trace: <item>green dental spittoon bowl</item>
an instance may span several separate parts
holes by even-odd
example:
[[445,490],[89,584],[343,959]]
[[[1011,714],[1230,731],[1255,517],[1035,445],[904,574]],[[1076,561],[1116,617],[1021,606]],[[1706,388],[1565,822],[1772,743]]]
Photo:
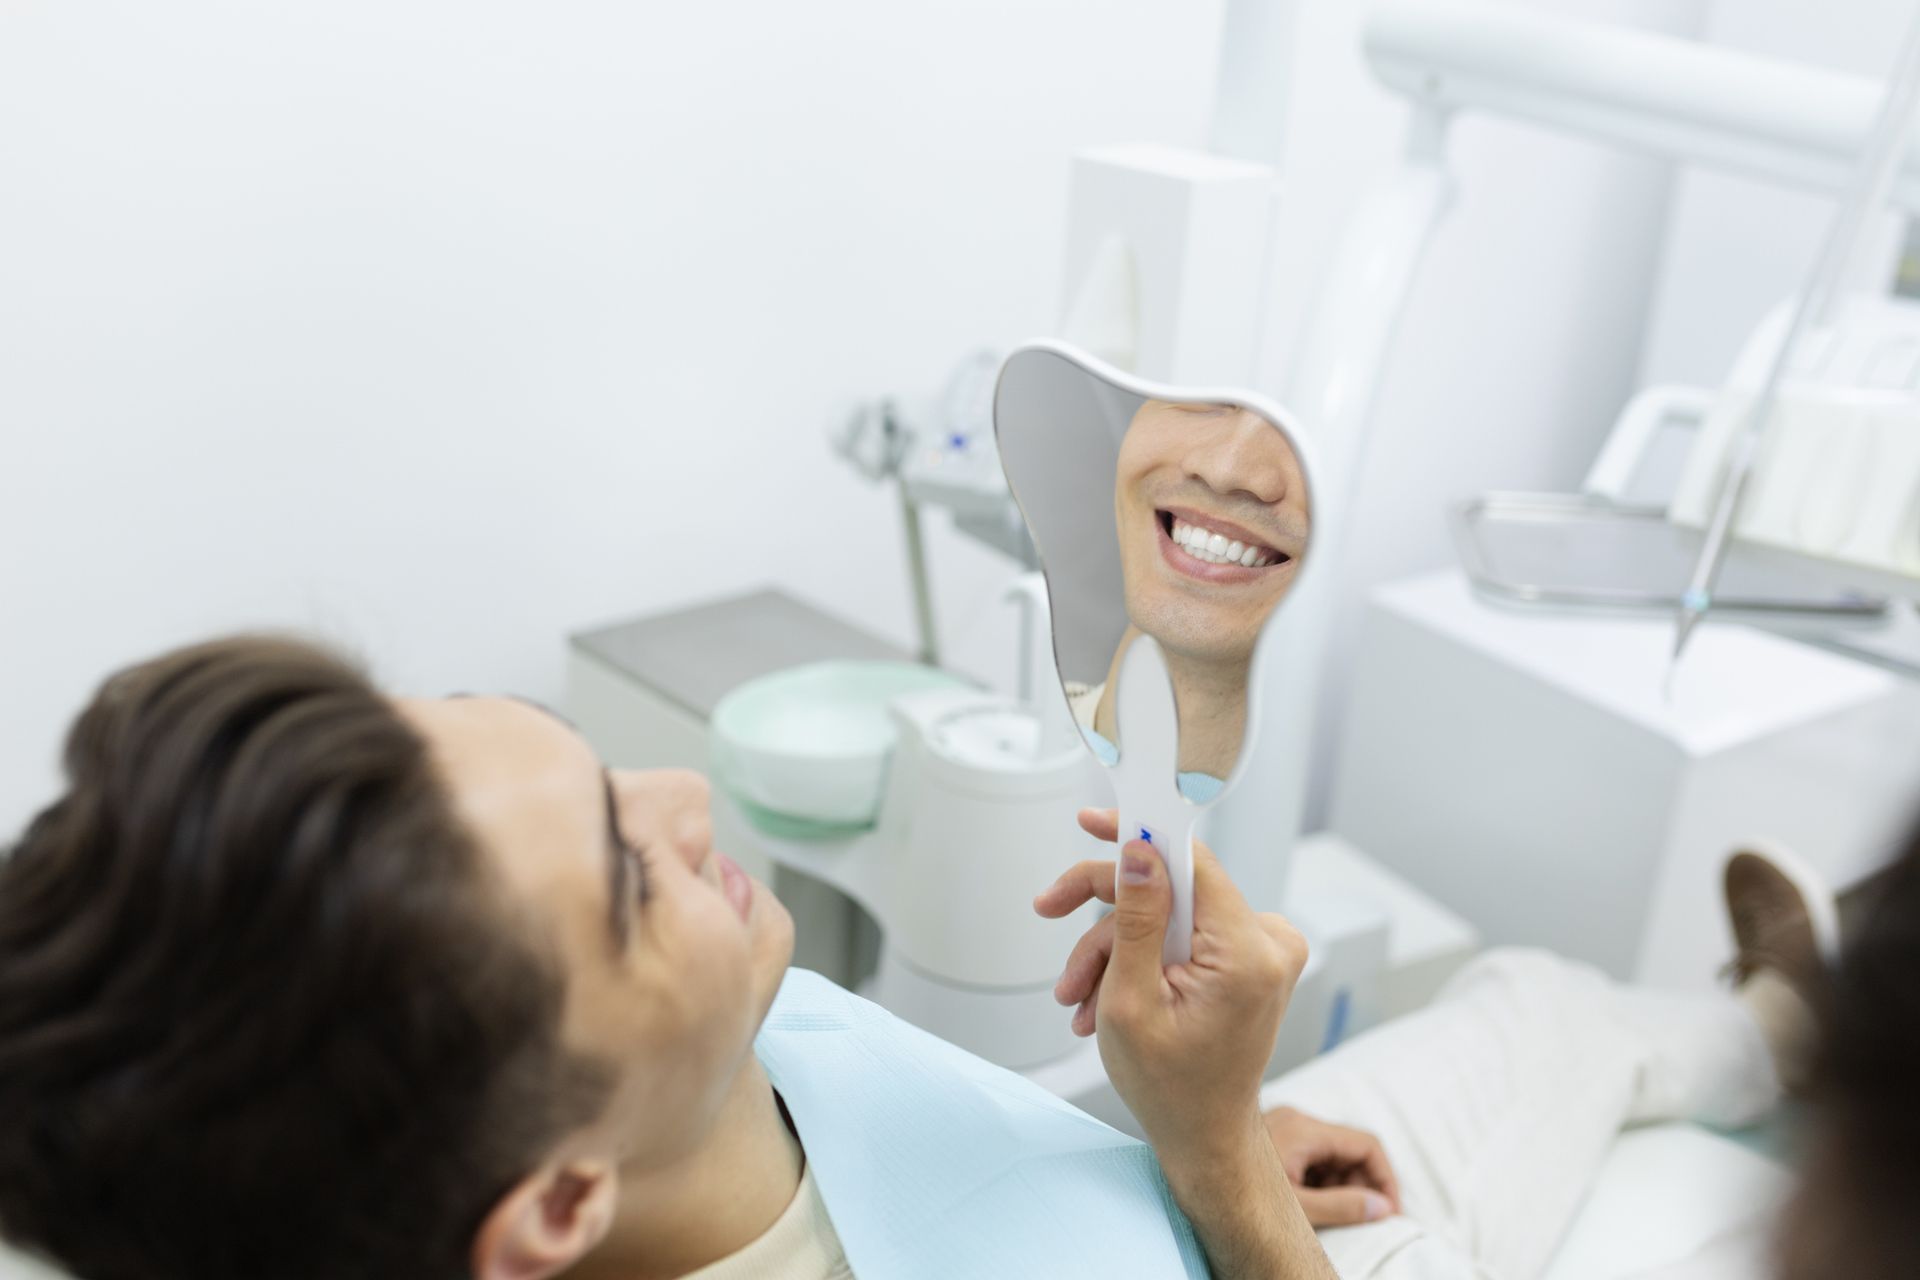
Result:
[[974,686],[961,678],[927,666],[908,662],[829,661],[785,669],[746,683],[725,696],[713,711],[712,758],[716,777],[754,825],[769,834],[789,839],[814,839],[851,834],[871,827],[876,819],[897,734],[888,704],[903,695],[938,689],[967,690]]

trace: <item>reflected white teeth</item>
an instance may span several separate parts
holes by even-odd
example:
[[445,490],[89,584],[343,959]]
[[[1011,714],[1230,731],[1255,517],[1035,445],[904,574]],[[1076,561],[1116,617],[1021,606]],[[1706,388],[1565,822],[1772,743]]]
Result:
[[1245,544],[1202,528],[1175,521],[1172,528],[1172,538],[1189,554],[1205,562],[1220,564],[1238,564],[1245,567],[1263,567],[1276,563],[1281,557],[1276,551],[1253,544]]

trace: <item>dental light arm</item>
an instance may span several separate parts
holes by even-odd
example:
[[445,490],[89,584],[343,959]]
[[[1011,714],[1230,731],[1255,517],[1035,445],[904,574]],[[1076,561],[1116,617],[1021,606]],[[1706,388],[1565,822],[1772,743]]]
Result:
[[[1375,10],[1367,24],[1363,47],[1378,79],[1419,107],[1444,113],[1467,109],[1483,110],[1673,159],[1707,164],[1775,182],[1826,191],[1845,187],[1870,136],[1885,87],[1875,79],[1799,66],[1664,35],[1528,13],[1514,5],[1474,0],[1391,0]],[[1909,139],[1890,199],[1902,209],[1920,210],[1920,159]]]

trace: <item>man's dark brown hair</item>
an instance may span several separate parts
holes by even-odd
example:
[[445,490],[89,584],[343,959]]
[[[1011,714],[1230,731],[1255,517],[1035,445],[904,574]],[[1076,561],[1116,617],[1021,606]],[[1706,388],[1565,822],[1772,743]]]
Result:
[[1847,941],[1826,997],[1808,1126],[1808,1152],[1799,1192],[1787,1216],[1782,1253],[1786,1280],[1909,1280],[1920,1275],[1920,827],[1915,827],[1901,856],[1873,886],[1873,900],[1858,931]]
[[65,753],[66,793],[36,817],[0,868],[0,1235],[44,1252],[85,1280],[439,1280],[467,1275],[471,1236],[494,1199],[537,1164],[551,1140],[602,1104],[602,1074],[561,1047],[561,971],[491,887],[480,852],[453,812],[422,740],[364,677],[332,655],[295,641],[249,637],[188,648],[110,677],[72,729]]

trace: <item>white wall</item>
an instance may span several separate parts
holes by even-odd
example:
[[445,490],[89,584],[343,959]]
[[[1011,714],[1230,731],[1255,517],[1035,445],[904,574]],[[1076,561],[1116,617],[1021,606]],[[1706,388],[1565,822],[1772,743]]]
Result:
[[[0,45],[0,734],[0,832],[51,792],[56,735],[104,670],[179,640],[245,624],[311,627],[361,649],[396,686],[557,692],[563,635],[583,625],[773,580],[902,640],[908,620],[892,506],[828,457],[820,428],[850,397],[929,388],[967,347],[1018,340],[1053,324],[1068,153],[1109,141],[1198,142],[1205,134],[1219,5],[1107,3],[1097,13],[1065,0],[698,6],[297,0],[279,5],[73,1],[9,6]],[[1336,654],[1345,648],[1370,583],[1451,562],[1445,505],[1486,488],[1571,486],[1633,381],[1668,189],[1663,169],[1517,126],[1468,119],[1453,140],[1462,193],[1412,301],[1360,499]],[[1367,77],[1357,47],[1361,0],[1303,0],[1293,84],[1273,376],[1311,316],[1312,282],[1360,192],[1397,160],[1403,112]],[[982,668],[1008,635],[990,607],[1004,568],[993,556],[939,531],[933,547],[950,647]],[[1686,30],[1701,0],[1537,0],[1528,7]]]
[[[1106,2],[1096,25],[1069,0],[679,4],[312,0],[275,4],[69,0],[0,6],[0,832],[51,794],[57,735],[105,670],[192,636],[253,625],[312,627],[368,653],[385,679],[419,691],[502,688],[557,695],[564,634],[583,625],[773,580],[905,640],[908,617],[893,506],[830,458],[821,432],[846,399],[932,385],[967,347],[1015,341],[1052,325],[1069,152],[1115,138],[1182,142],[1205,136],[1217,6]],[[937,538],[944,614],[961,650],[1000,573],[991,556]]]

